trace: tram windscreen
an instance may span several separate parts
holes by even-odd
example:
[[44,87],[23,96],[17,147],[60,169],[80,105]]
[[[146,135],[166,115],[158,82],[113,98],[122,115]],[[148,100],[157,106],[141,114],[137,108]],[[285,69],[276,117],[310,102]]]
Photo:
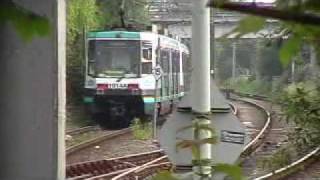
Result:
[[88,55],[89,61],[89,74],[99,77],[114,76],[122,76],[126,74],[130,74],[137,75],[140,73],[140,41],[128,40],[90,40],[89,43]]

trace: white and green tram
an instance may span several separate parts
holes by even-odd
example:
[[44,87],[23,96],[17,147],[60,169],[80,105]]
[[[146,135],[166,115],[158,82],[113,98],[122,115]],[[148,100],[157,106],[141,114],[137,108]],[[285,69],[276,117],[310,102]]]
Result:
[[[86,73],[84,86],[85,90],[84,101],[90,112],[101,125],[127,126],[133,118],[146,118],[153,115],[154,105],[156,102],[159,114],[164,114],[170,112],[178,100],[189,90],[191,67],[188,48],[178,40],[161,35],[148,32],[108,31],[100,31],[98,32],[88,32],[86,42],[86,52],[87,56],[86,61]],[[156,88],[156,79],[153,73],[156,67],[161,67],[162,71],[161,76],[158,80]]]

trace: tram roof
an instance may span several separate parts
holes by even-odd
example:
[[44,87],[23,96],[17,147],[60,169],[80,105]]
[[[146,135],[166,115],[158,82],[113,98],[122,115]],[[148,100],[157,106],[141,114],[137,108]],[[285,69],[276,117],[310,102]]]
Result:
[[140,32],[121,31],[91,31],[93,32],[88,32],[87,36],[89,37],[87,38],[117,38],[140,39]]

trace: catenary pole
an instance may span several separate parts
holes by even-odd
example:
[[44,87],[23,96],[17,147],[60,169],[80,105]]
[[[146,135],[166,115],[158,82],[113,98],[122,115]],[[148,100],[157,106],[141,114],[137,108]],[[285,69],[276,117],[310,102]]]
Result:
[[[202,125],[209,126],[210,125],[210,121],[207,115],[209,115],[211,109],[210,104],[210,36],[210,9],[206,7],[207,0],[193,0],[192,9],[192,68],[193,66],[192,75],[191,95],[192,103],[192,110],[195,114],[193,123],[197,123]],[[196,163],[193,167],[194,175],[194,179],[202,179],[203,176],[210,177],[211,175],[211,167],[207,165]],[[200,152],[200,159],[193,157],[193,160],[200,160],[197,162],[202,162],[207,161],[211,159],[211,144],[200,144],[198,148],[199,148]],[[208,130],[198,130],[194,129],[194,139],[197,140],[209,138],[212,136]]]
[[236,44],[234,41],[233,46],[233,50],[232,65],[232,78],[235,78],[236,76]]

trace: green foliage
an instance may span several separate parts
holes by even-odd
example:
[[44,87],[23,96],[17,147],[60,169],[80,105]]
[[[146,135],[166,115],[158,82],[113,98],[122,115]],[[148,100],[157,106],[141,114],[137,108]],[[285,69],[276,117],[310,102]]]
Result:
[[[208,166],[211,167],[212,175],[216,173],[224,173],[233,179],[238,180],[239,180],[243,179],[242,172],[241,168],[237,166],[228,164],[215,163],[210,159],[201,159],[200,145],[209,144],[215,145],[218,141],[218,137],[215,134],[215,130],[202,122],[207,119],[205,115],[198,115],[193,121],[192,125],[190,126],[184,127],[178,130],[177,133],[185,130],[192,129],[194,133],[194,140],[183,140],[177,143],[177,145],[176,145],[178,149],[185,148],[189,148],[192,150],[193,160],[192,162],[193,166],[199,166],[200,168],[200,172],[202,172],[204,166]],[[205,132],[210,134],[209,138],[200,139],[200,134],[205,133]],[[161,179],[157,179],[159,180],[163,180],[167,177],[173,178],[167,174],[164,174],[167,176],[161,176],[165,178]],[[200,176],[206,176],[202,173],[196,174]],[[176,176],[176,178],[180,179],[184,179],[182,177]]]
[[227,164],[215,164],[213,167],[213,173],[215,173],[219,172],[227,174],[228,176],[235,180],[240,180],[244,179],[242,173],[242,169],[238,166]]
[[280,102],[282,105],[283,111],[287,117],[287,121],[293,121],[301,129],[298,129],[298,133],[296,133],[298,137],[298,141],[303,144],[307,144],[311,146],[314,145],[318,145],[320,142],[320,89],[319,82],[303,82],[305,83],[300,83],[289,86],[284,92],[282,98],[281,96]]
[[132,128],[133,134],[136,139],[142,140],[146,140],[151,138],[152,136],[152,127],[150,123],[146,124],[147,123],[142,123],[141,120],[137,119],[134,119],[133,122],[130,127]]
[[258,94],[269,95],[272,93],[271,88],[272,90],[271,84],[269,81],[261,80],[252,80],[239,77],[241,78],[232,79],[228,79],[230,80],[226,81],[224,86],[235,90],[242,93]]
[[67,4],[67,60],[67,93],[70,101],[78,101],[81,99],[84,77],[85,56],[84,43],[85,43],[84,38],[84,33],[87,31],[94,30],[102,27],[103,21],[102,17],[101,12],[98,5],[96,4],[96,0],[69,0]]
[[[178,133],[185,130],[192,129],[194,133],[194,139],[192,140],[183,140],[177,143],[177,149],[190,148],[191,148],[193,157],[195,157],[195,159],[200,159],[200,145],[207,144],[216,144],[218,141],[217,135],[216,137],[214,129],[205,124],[201,124],[200,122],[203,117],[199,117],[201,118],[196,118],[193,122],[191,126],[187,126],[180,129],[176,132]],[[207,138],[203,139],[199,139],[200,133],[200,131],[210,133],[210,136]]]
[[68,30],[67,28],[68,41],[73,42],[75,42],[79,35],[83,35],[83,32],[84,28],[88,31],[96,29],[101,27],[103,19],[101,18],[102,14],[99,8],[96,4],[96,0],[69,0],[68,3],[68,14],[67,18]]
[[[284,22],[280,21],[279,26],[272,33],[279,38],[284,38],[289,39],[282,44],[281,50],[279,54],[282,64],[286,66],[296,57],[301,49],[302,44],[306,43],[310,44],[319,50],[320,44],[318,40],[320,36],[320,27],[318,26],[306,25],[296,24],[292,22]],[[304,1],[298,0],[291,0],[285,1],[281,0],[277,0],[276,3],[277,7],[276,8],[284,11],[293,12],[310,13],[319,14],[320,10],[320,4],[318,0],[308,0]],[[235,31],[241,34],[246,34],[252,32],[256,32],[264,27],[262,18],[246,18],[242,21],[241,21]]]
[[10,3],[5,3],[1,4],[0,9],[0,25],[6,23],[11,23],[15,28],[18,33],[19,33],[23,40],[28,41],[32,40],[35,37],[42,37],[46,36],[50,34],[50,25],[48,19],[45,17],[37,15],[30,11],[10,1]]
[[[125,12],[124,13],[124,17],[125,23],[142,24],[149,24],[150,22],[148,15],[147,2],[147,0],[125,0],[124,7]],[[98,0],[99,3],[102,8],[103,13],[103,17],[107,20],[105,27],[109,28],[113,26],[120,26],[121,24],[120,14],[119,14],[121,6],[122,0],[107,0],[109,1]]]
[[247,16],[239,22],[239,26],[232,31],[232,33],[238,33],[237,36],[237,37],[241,37],[243,35],[251,33],[255,33],[264,28],[266,23],[266,19],[256,16]]
[[290,151],[287,150],[289,149],[283,148],[282,148],[272,155],[273,156],[263,158],[259,160],[258,165],[258,166],[264,170],[268,170],[273,172],[278,169],[282,168],[288,165],[292,162],[292,156]]

